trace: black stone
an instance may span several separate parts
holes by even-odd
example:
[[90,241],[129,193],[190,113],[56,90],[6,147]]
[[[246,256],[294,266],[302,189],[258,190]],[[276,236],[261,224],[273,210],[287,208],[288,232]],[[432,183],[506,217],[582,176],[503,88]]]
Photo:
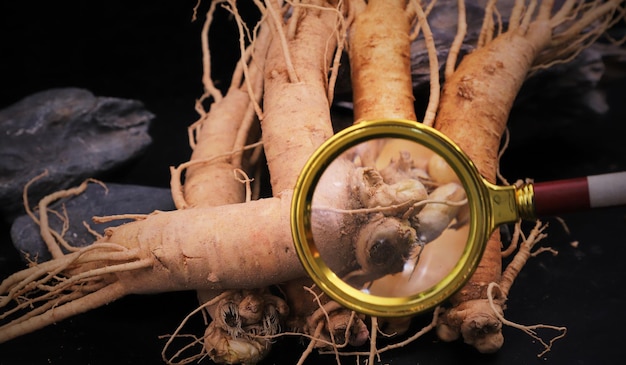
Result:
[[49,175],[30,186],[29,193],[32,202],[36,202],[42,197],[54,191],[75,185],[84,179],[112,169],[140,154],[152,142],[148,132],[149,125],[154,116],[139,101],[107,97],[97,97],[87,90],[75,88],[50,89],[31,95],[0,111],[0,206],[0,213],[7,221],[24,212],[22,205],[22,193],[25,183],[47,169]]

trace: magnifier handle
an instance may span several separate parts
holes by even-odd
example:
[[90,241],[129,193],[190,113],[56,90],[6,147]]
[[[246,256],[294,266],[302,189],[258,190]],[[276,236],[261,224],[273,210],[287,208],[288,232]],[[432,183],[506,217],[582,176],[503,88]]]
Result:
[[534,197],[534,208],[536,216],[549,215],[584,210],[592,208],[626,205],[626,172],[622,172],[605,174],[569,179],[537,183],[533,183]]

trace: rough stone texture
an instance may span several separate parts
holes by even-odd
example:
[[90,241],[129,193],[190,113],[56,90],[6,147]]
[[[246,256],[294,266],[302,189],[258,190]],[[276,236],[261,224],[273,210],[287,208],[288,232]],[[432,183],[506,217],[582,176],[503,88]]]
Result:
[[151,142],[148,130],[150,122],[154,117],[139,101],[107,97],[97,97],[87,90],[75,88],[50,89],[34,94],[0,111],[0,196],[0,214],[7,222],[23,212],[21,196],[25,183],[47,169],[48,176],[34,183],[29,190],[31,201],[37,202],[42,196],[78,183],[84,179],[109,170],[140,154]]
[[[88,223],[90,227],[102,234],[105,227],[117,226],[130,220],[118,220],[111,222],[99,224],[92,223],[91,218],[95,216],[103,216],[119,214],[148,214],[157,210],[166,211],[175,209],[169,189],[131,185],[113,184],[106,184],[107,189],[97,184],[90,184],[84,193],[55,203],[52,208],[60,212],[61,205],[65,206],[69,220],[69,228],[64,237],[72,246],[81,247],[91,244],[94,240],[94,236],[84,227],[83,222]],[[17,250],[30,259],[40,262],[49,260],[51,257],[40,235],[39,227],[27,214],[16,218],[11,228],[11,238]],[[55,231],[61,232],[62,223],[60,219],[53,214],[49,214],[50,225]]]

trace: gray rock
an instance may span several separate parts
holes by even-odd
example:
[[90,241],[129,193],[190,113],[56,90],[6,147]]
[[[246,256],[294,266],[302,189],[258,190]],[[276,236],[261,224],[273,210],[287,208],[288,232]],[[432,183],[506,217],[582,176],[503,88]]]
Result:
[[[85,192],[79,195],[59,201],[52,205],[53,209],[60,211],[62,203],[65,207],[69,220],[69,227],[63,238],[71,245],[77,247],[83,247],[92,243],[95,238],[82,223],[86,221],[92,229],[102,234],[106,227],[117,226],[130,220],[117,220],[112,222],[97,224],[93,223],[91,218],[95,216],[103,216],[119,214],[147,214],[157,210],[166,211],[175,209],[169,189],[119,184],[106,184],[107,190],[97,184],[90,184]],[[44,242],[41,238],[38,225],[26,214],[15,219],[11,228],[11,238],[16,249],[29,259],[42,262],[52,258]],[[48,214],[50,226],[60,233],[62,226],[61,220],[53,214]]]
[[109,170],[140,154],[152,142],[147,129],[154,116],[139,101],[107,97],[97,97],[87,90],[75,88],[50,89],[34,94],[0,111],[0,189],[0,214],[8,221],[23,212],[21,195],[25,184],[46,169],[49,176],[34,183],[29,190],[31,201],[36,202],[42,197],[54,191],[75,185],[84,179]]

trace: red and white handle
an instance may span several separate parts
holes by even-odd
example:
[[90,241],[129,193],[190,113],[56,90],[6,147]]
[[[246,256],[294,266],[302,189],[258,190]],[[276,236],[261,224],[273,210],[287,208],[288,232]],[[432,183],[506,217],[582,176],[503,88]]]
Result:
[[593,208],[626,205],[626,172],[603,174],[571,179],[560,180],[538,183],[533,183],[535,212],[537,216],[545,215],[550,215],[582,210]]

